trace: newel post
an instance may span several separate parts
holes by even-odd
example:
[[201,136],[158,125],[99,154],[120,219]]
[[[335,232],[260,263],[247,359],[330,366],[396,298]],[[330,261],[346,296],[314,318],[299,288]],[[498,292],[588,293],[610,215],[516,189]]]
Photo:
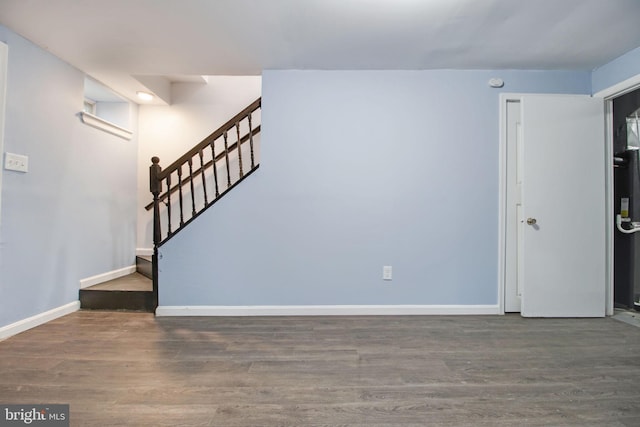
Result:
[[159,196],[162,191],[162,182],[159,176],[162,170],[159,164],[159,158],[154,156],[151,160],[152,164],[150,167],[150,190],[153,195],[153,242],[154,246],[152,260],[152,272],[153,294],[153,299],[154,311],[158,305],[158,246],[161,240],[160,218],[159,207]]
[[154,219],[153,228],[153,239],[154,247],[158,246],[161,240],[160,218],[159,209],[159,196],[162,190],[162,181],[158,178],[162,169],[159,164],[159,158],[155,156],[151,158],[152,164],[150,167],[150,190],[153,196],[153,215]]

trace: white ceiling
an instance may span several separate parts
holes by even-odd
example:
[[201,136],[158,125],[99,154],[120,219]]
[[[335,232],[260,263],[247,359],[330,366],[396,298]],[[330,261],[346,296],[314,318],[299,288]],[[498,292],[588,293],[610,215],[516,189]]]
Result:
[[265,69],[430,69],[445,68],[468,69],[593,69],[640,45],[640,0],[0,0],[0,23],[53,53],[129,98],[133,98],[136,90],[144,89],[137,76],[147,81],[192,79],[199,75],[258,75]]

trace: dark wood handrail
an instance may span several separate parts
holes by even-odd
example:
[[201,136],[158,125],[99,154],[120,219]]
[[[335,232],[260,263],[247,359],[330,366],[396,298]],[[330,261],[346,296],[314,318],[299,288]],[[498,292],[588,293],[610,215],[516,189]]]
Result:
[[238,122],[253,112],[261,107],[261,98],[259,98],[246,108],[228,121],[198,144],[188,151],[182,156],[167,167],[162,170],[158,175],[158,179],[162,180],[175,171],[188,161],[190,159],[197,155],[200,151],[219,138],[226,132],[234,128]]
[[[192,175],[196,177],[204,170],[206,170],[216,163],[224,158],[226,153],[224,152],[219,153],[214,160],[210,160],[203,165],[202,167],[195,170]],[[169,190],[158,196],[158,201],[161,202],[168,198],[168,194],[172,194],[178,191],[180,185],[175,185]],[[240,139],[240,144],[242,145],[250,139],[252,133],[248,133]],[[182,185],[189,184],[192,180],[191,176],[188,176],[182,180]],[[228,147],[230,153],[237,148],[238,143],[236,142]],[[260,132],[260,125],[259,125],[251,131],[254,136]],[[154,205],[153,201],[144,207],[147,210],[151,210]]]

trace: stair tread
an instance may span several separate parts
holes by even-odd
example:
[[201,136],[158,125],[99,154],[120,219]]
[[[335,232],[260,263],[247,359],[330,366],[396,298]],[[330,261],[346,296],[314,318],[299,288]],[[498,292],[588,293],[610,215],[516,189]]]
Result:
[[133,273],[128,275],[89,287],[83,289],[83,291],[91,291],[95,290],[104,291],[146,291],[153,292],[153,285],[150,279],[139,273]]

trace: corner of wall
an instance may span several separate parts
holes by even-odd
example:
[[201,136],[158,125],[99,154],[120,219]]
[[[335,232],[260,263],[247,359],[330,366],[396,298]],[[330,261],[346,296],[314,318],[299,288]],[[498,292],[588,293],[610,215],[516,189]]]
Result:
[[640,46],[613,60],[594,69],[591,73],[591,91],[593,95],[602,96],[610,96],[621,91],[640,84]]

